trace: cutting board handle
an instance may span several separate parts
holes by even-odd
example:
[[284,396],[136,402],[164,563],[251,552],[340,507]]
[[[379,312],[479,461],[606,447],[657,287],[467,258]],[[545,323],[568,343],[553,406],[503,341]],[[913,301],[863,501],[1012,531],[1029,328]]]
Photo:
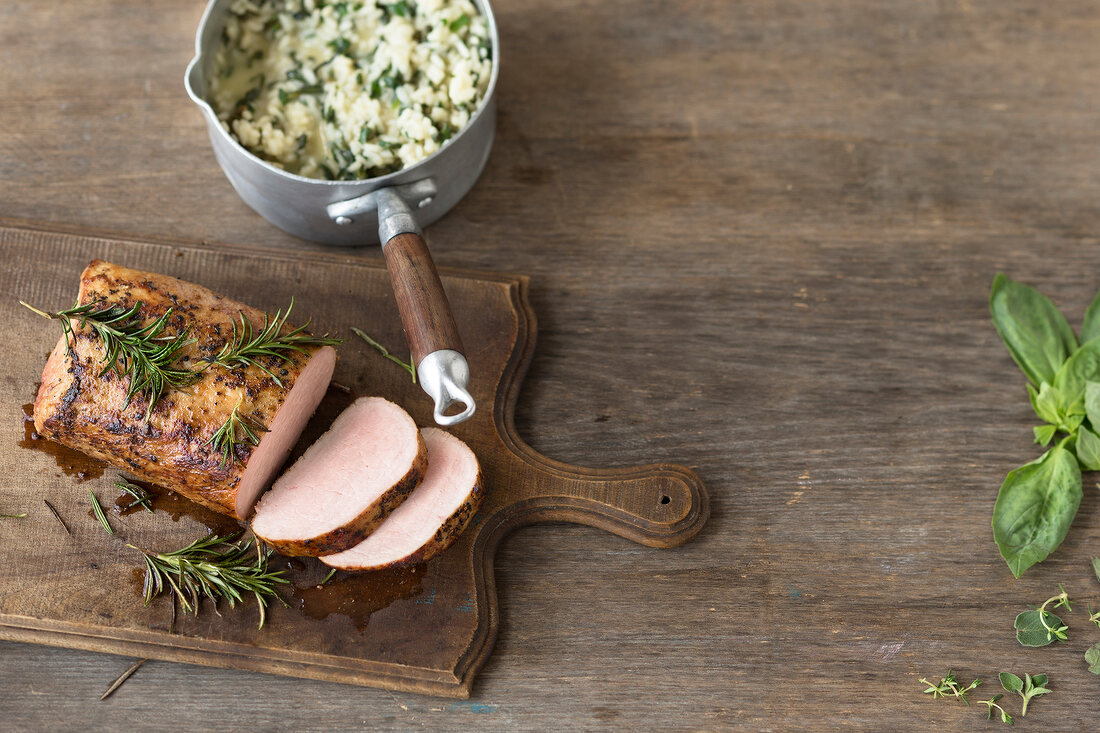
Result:
[[678,546],[694,538],[709,517],[709,499],[705,486],[696,473],[684,466],[664,463],[617,469],[592,469],[575,467],[546,458],[522,443],[511,445],[516,459],[527,465],[510,472],[515,481],[509,505],[499,508],[494,517],[505,531],[532,523],[562,521],[597,527],[647,546],[662,548]]

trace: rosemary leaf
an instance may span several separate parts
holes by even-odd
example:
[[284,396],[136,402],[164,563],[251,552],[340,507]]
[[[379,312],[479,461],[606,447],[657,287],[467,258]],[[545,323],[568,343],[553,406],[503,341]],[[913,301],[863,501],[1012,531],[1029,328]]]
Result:
[[0,514],[0,518],[23,518],[27,516],[26,512],[19,514]]
[[[236,448],[237,443],[246,442],[254,446],[259,445],[260,439],[258,432],[267,432],[269,428],[239,415],[239,409],[243,401],[243,395],[226,421],[203,445],[212,444],[215,450],[221,451],[222,455],[221,467],[225,467],[230,461],[237,459]],[[238,430],[242,433],[244,437],[238,437]]]
[[332,568],[323,579],[319,585],[324,586],[335,574],[337,570],[336,568]]
[[100,697],[99,702],[103,701],[112,694],[148,660],[143,658],[138,660],[119,676],[105,691]]
[[72,320],[78,320],[80,328],[89,327],[101,341],[105,349],[104,364],[100,377],[112,370],[121,376],[128,377],[127,402],[139,395],[148,401],[144,419],[148,421],[155,404],[168,388],[179,388],[192,384],[200,378],[200,373],[171,366],[181,350],[196,341],[188,338],[188,330],[167,337],[164,332],[173,309],[169,308],[162,316],[143,326],[139,313],[143,303],[139,301],[129,309],[100,300],[53,313],[44,312],[21,301],[22,305],[44,317],[60,321],[67,338],[74,338]]
[[93,511],[96,517],[109,535],[114,535],[114,530],[110,525],[104,512],[102,507],[93,491],[89,488],[89,494],[91,498]]
[[147,512],[152,513],[151,496],[144,488],[132,483],[120,476],[113,485],[136,500],[122,508],[123,511],[128,510],[135,506],[141,505]]
[[143,590],[145,604],[164,591],[169,590],[185,611],[197,613],[201,598],[206,597],[215,603],[224,598],[232,608],[243,599],[243,594],[251,593],[256,599],[260,611],[259,629],[265,624],[267,600],[273,597],[285,603],[276,591],[276,585],[289,583],[281,570],[270,570],[267,564],[270,552],[254,560],[251,556],[251,542],[239,543],[233,542],[239,535],[224,537],[212,534],[196,540],[184,548],[166,553],[157,553],[131,545],[127,546],[142,553],[146,568]]
[[313,336],[305,331],[312,321],[286,332],[282,333],[294,305],[293,296],[285,313],[280,309],[272,318],[265,313],[264,326],[255,334],[252,322],[240,311],[239,322],[233,322],[233,336],[209,363],[226,368],[256,366],[270,376],[281,387],[281,381],[270,369],[258,361],[261,357],[273,357],[287,362],[293,352],[309,355],[308,347],[341,344],[341,339]]
[[395,356],[382,345],[367,334],[361,330],[355,327],[351,327],[352,332],[378,351],[381,355],[397,364],[410,373],[414,385],[417,381],[417,377],[415,368],[411,361],[406,362]]
[[53,515],[65,530],[67,534],[71,536],[72,533],[66,522],[65,522],[56,508],[47,499],[43,499],[44,502]]

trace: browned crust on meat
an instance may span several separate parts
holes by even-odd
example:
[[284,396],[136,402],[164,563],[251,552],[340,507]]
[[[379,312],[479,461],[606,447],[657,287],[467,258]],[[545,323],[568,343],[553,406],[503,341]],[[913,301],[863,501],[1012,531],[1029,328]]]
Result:
[[466,500],[454,513],[447,518],[431,539],[414,552],[398,560],[388,563],[359,568],[339,567],[339,569],[351,572],[364,572],[392,568],[406,567],[419,564],[426,561],[450,547],[466,528],[480,507],[484,496],[483,477],[479,466],[474,486]]
[[[104,348],[92,331],[74,322],[74,337],[69,344],[63,335],[48,360],[34,407],[35,426],[39,434],[104,461],[143,480],[165,487],[220,513],[235,516],[237,489],[253,448],[246,443],[237,445],[234,459],[223,465],[223,455],[207,443],[243,397],[240,415],[269,427],[311,355],[292,353],[288,362],[272,356],[261,363],[279,377],[280,385],[259,367],[207,369],[196,383],[183,389],[167,391],[155,405],[148,422],[144,421],[146,401],[138,396],[127,402],[128,378],[109,371],[102,375]],[[173,308],[165,334],[172,335],[187,329],[196,342],[181,351],[180,364],[192,368],[205,357],[214,356],[233,335],[232,324],[241,312],[257,327],[263,327],[264,313],[194,284],[163,275],[139,271],[96,260],[82,272],[78,302],[82,304],[102,300],[128,308],[141,301],[140,316],[146,324]]]
[[412,492],[420,483],[427,469],[428,461],[427,447],[419,430],[417,430],[418,452],[409,471],[392,487],[384,493],[353,520],[328,532],[310,538],[273,540],[257,534],[265,543],[283,555],[320,557],[344,551],[360,543],[384,521]]

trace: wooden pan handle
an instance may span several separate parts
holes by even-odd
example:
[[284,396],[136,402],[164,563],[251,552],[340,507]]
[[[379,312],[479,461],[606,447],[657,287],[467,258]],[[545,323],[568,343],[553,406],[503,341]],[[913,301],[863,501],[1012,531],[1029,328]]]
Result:
[[416,233],[407,232],[396,235],[385,244],[383,250],[398,307],[411,351],[414,365],[419,365],[426,355],[439,350],[451,350],[462,353],[463,347],[451,310],[450,305],[424,239]]

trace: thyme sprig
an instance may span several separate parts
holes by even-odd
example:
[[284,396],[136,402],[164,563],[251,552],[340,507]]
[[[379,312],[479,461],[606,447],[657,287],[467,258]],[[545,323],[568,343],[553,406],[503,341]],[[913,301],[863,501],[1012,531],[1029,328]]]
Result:
[[1009,725],[1013,725],[1013,718],[996,702],[1003,697],[1003,693],[998,693],[988,700],[979,701],[979,704],[987,706],[987,720],[992,720],[993,709],[996,708],[1000,713],[1001,721]]
[[953,671],[949,670],[946,675],[934,684],[923,677],[917,681],[928,686],[923,692],[927,694],[932,694],[933,698],[946,697],[951,695],[971,706],[967,697],[970,692],[982,684],[982,680],[976,679],[967,686],[963,686]]
[[1100,627],[1100,611],[1094,612],[1091,608],[1091,603],[1087,606],[1090,616],[1089,614],[1088,622],[1096,624],[1099,629]]
[[268,432],[268,428],[239,414],[239,409],[243,402],[243,396],[232,411],[229,417],[222,425],[203,445],[209,444],[222,453],[221,467],[225,467],[231,460],[237,459],[236,448],[237,444],[246,442],[254,446],[259,445],[260,439],[259,432]]
[[115,481],[114,486],[132,497],[135,500],[121,509],[125,511],[137,506],[143,507],[148,512],[152,514],[153,510],[151,503],[152,496],[142,487],[132,483],[121,477]]
[[283,576],[283,570],[271,570],[267,564],[271,551],[253,558],[250,541],[243,543],[233,542],[240,534],[223,537],[213,534],[196,540],[184,548],[170,552],[158,553],[127,544],[127,546],[142,553],[146,568],[143,590],[145,604],[166,590],[170,590],[185,612],[197,613],[201,599],[205,596],[215,604],[221,599],[226,599],[231,607],[243,601],[243,594],[253,593],[259,608],[259,629],[264,625],[268,600],[273,597],[285,603],[276,591],[277,585],[290,582]]
[[410,373],[414,385],[417,381],[417,376],[415,367],[411,361],[406,362],[395,356],[385,347],[367,334],[361,330],[355,327],[351,327],[351,331],[376,350],[385,358],[394,362]]
[[273,317],[265,313],[263,328],[256,332],[250,320],[240,310],[238,322],[233,322],[233,335],[216,356],[208,360],[210,364],[230,368],[241,366],[255,366],[265,372],[281,387],[281,381],[268,367],[258,361],[261,357],[273,357],[287,362],[293,352],[309,355],[308,346],[336,346],[343,340],[321,336],[315,336],[305,332],[312,320],[283,334],[282,332],[294,305],[294,297],[284,313],[280,308]]
[[128,377],[127,404],[137,394],[148,400],[145,416],[147,422],[155,404],[168,388],[180,388],[192,384],[200,378],[200,373],[172,366],[180,351],[196,341],[188,338],[188,329],[171,336],[163,333],[174,309],[169,308],[164,314],[147,324],[143,324],[139,314],[142,304],[141,300],[128,309],[118,304],[107,304],[100,300],[53,313],[42,311],[20,300],[22,305],[48,319],[59,320],[69,341],[74,337],[72,320],[78,320],[80,328],[90,327],[103,344],[105,350],[104,365],[99,377],[112,370],[121,376]]
[[1047,623],[1048,618],[1058,619],[1053,614],[1049,614],[1046,610],[1047,605],[1054,602],[1053,608],[1063,607],[1070,611],[1072,611],[1068,595],[1063,586],[1059,584],[1060,593],[1045,600],[1038,610],[1040,622],[1047,632],[1049,640],[1057,639],[1063,641],[1067,639],[1068,626],[1060,623],[1060,618],[1053,626]]

